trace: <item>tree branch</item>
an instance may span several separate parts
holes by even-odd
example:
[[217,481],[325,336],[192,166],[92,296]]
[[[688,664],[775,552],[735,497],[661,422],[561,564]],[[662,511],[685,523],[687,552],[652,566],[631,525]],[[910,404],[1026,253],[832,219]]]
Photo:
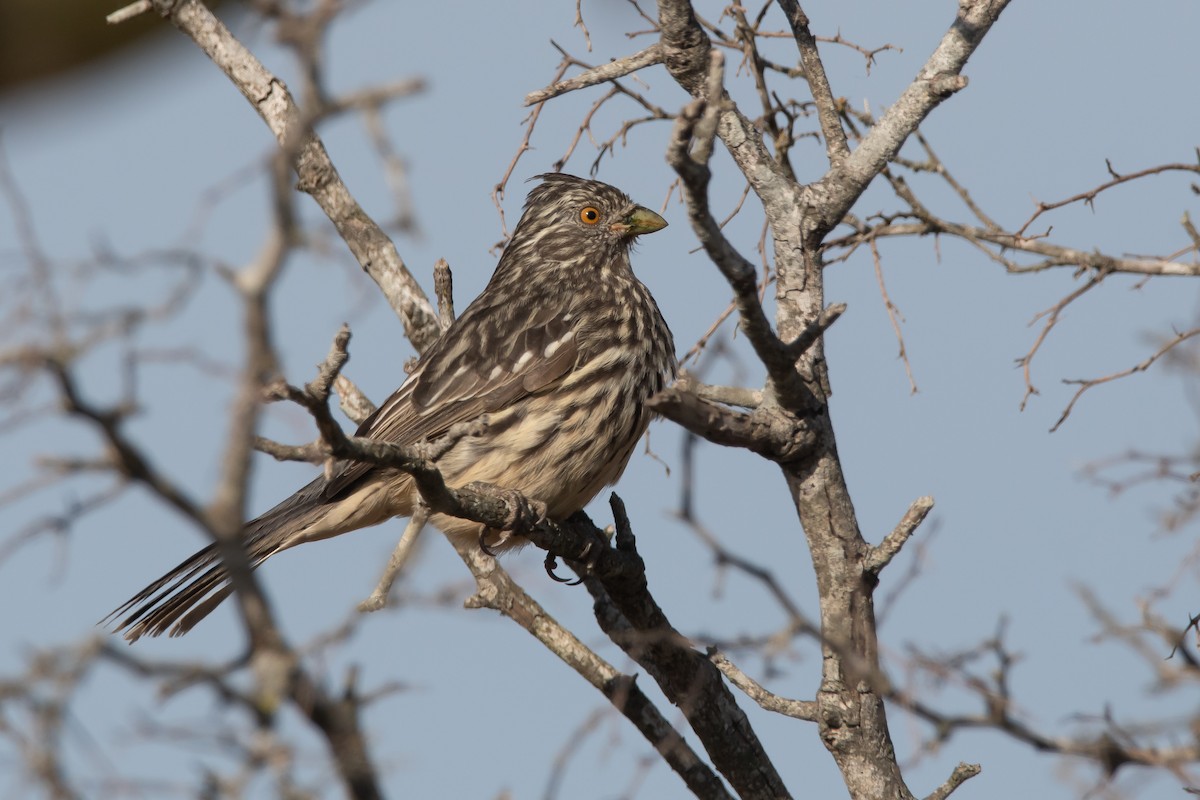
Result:
[[924,800],[945,800],[960,786],[968,780],[980,774],[982,768],[977,764],[960,763],[956,766],[951,775],[942,785],[928,795]]
[[801,701],[782,697],[767,690],[760,684],[749,677],[716,648],[709,648],[708,655],[711,662],[737,687],[764,709],[787,716],[811,722],[817,720],[818,706],[814,701]]
[[779,412],[776,408],[759,407],[748,413],[737,412],[702,398],[690,390],[690,381],[683,380],[651,397],[647,402],[647,407],[709,441],[719,445],[745,448],[779,463],[793,461],[802,457],[813,446],[813,438],[803,421]]
[[[726,239],[708,205],[708,186],[712,176],[707,162],[711,155],[718,118],[722,111],[722,102],[697,99],[688,104],[678,117],[668,148],[667,160],[680,177],[692,227],[707,253],[733,288],[743,328],[755,351],[766,367],[775,391],[783,402],[806,395],[787,350],[774,332],[759,299],[756,269]],[[711,51],[712,60],[708,74],[709,96],[720,97],[722,92],[723,58],[718,51]]]
[[[594,610],[601,627],[628,655],[644,667],[654,678],[670,701],[681,709],[719,771],[741,797],[786,798],[790,796],[757,737],[713,663],[695,648],[675,629],[649,593],[644,571],[635,569],[623,576],[592,576],[589,569],[580,572],[594,601]],[[616,525],[616,551],[641,564],[634,537],[620,499],[614,494],[610,500]]]
[[928,495],[915,499],[895,529],[888,534],[879,545],[870,550],[863,566],[865,572],[877,576],[900,551],[927,516],[934,506],[934,499]]
[[524,100],[524,106],[531,106],[570,92],[611,81],[650,66],[661,63],[663,59],[663,49],[660,43],[656,43],[633,55],[614,60],[606,64],[590,68],[581,74],[568,79],[556,82],[543,89],[527,94]]
[[815,217],[811,222],[814,237],[819,239],[841,221],[869,184],[895,155],[933,109],[948,97],[966,86],[968,80],[959,74],[1010,0],[961,0],[956,18],[914,80],[871,129],[852,153],[825,176],[805,190],[805,205]]
[[809,28],[809,19],[796,0],[778,0],[779,5],[787,17],[799,50],[806,80],[818,109],[818,116],[826,143],[827,155],[831,166],[838,167],[850,154],[845,132],[841,125],[839,112],[817,48],[816,41]]
[[420,352],[440,334],[437,315],[417,281],[408,270],[391,240],[359,205],[340,178],[321,141],[302,114],[283,82],[273,75],[229,31],[200,0],[152,0],[155,9],[189,37],[225,73],[261,117],[291,160],[298,176],[298,188],[314,197],[364,270],[370,275],[403,323],[408,338]]
[[622,674],[596,654],[567,629],[563,627],[519,586],[494,558],[483,553],[475,546],[454,540],[454,545],[460,557],[475,577],[478,591],[466,604],[468,608],[491,608],[512,619],[603,694],[619,712],[626,716],[685,783],[696,797],[724,800],[730,796],[719,779],[688,745],[640,689],[633,678]]

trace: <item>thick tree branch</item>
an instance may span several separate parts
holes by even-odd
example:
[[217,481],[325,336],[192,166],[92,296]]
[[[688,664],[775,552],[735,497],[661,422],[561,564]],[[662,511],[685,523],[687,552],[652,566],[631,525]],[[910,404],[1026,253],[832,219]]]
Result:
[[[758,738],[713,663],[673,627],[649,592],[644,571],[634,570],[620,576],[590,577],[590,570],[583,570],[584,582],[593,597],[596,617],[606,634],[652,675],[670,701],[681,709],[719,771],[740,797],[785,798],[790,797]],[[616,550],[637,563],[642,561],[621,500],[613,494],[611,501],[616,527]]]
[[826,144],[828,158],[831,166],[838,166],[850,155],[845,132],[841,126],[840,115],[822,61],[819,56],[816,41],[809,27],[809,19],[796,0],[778,0],[780,6],[787,17],[799,50],[806,79],[818,110],[818,116]]
[[476,547],[455,540],[455,548],[477,581],[477,593],[465,603],[470,608],[490,608],[504,614],[523,628],[603,694],[621,714],[627,717],[684,782],[696,797],[723,800],[730,797],[722,782],[696,754],[637,685],[634,678],[620,673],[554,619],[514,581],[495,559],[483,553]]
[[914,80],[845,160],[832,168],[826,176],[806,189],[804,203],[809,215],[813,239],[819,239],[840,222],[872,180],[877,176],[934,108],[951,95],[965,87],[967,80],[960,73],[1010,0],[961,0],[955,20]]
[[758,432],[753,424],[749,414],[734,411],[703,399],[679,385],[673,385],[651,397],[646,403],[649,408],[683,427],[689,431],[714,443],[723,445],[748,448],[761,444],[757,437]]
[[801,458],[814,443],[803,422],[772,407],[759,407],[748,413],[738,412],[700,397],[690,390],[690,384],[686,379],[648,399],[647,406],[693,433],[715,444],[745,448],[776,462],[788,462]]
[[[785,407],[803,408],[815,445],[803,459],[782,465],[811,551],[820,593],[824,658],[818,717],[822,739],[838,764],[853,798],[912,798],[894,758],[882,696],[861,681],[880,672],[871,583],[863,580],[863,564],[871,550],[861,536],[837,453],[832,423],[825,400],[830,391],[822,346],[818,338],[784,369],[768,350],[755,346]],[[756,130],[748,130],[735,108],[727,105],[716,130],[762,202],[774,243],[778,339],[801,339],[825,312],[820,244],[827,232],[840,223],[856,200],[939,101],[966,84],[958,72],[1004,6],[1007,0],[962,0],[955,23],[916,80],[853,152],[835,161],[826,177],[802,190],[771,162]],[[663,0],[658,7],[668,70],[686,91],[713,101],[702,58],[710,45],[685,0]],[[810,54],[815,66],[820,60],[814,48]],[[676,143],[672,151],[678,154],[684,149]]]
[[342,181],[321,140],[311,128],[283,83],[262,65],[199,0],[153,0],[154,8],[193,40],[229,78],[262,118],[291,159],[299,179],[297,188],[311,195],[326,214],[362,267],[374,280],[405,326],[406,334],[418,350],[422,350],[440,334],[437,315],[419,284],[408,270],[392,242],[356,201]]
[[[722,105],[717,127],[717,134],[764,205],[770,221],[773,211],[788,206],[795,207],[796,196],[794,183],[785,168],[776,161],[763,144],[761,130],[731,103]],[[658,16],[661,32],[660,41],[664,49],[664,64],[673,78],[693,96],[714,101],[718,99],[705,95],[711,63],[710,52],[712,44],[696,17],[689,0],[659,0]]]
[[[712,176],[707,162],[711,155],[718,118],[722,111],[722,102],[697,99],[688,104],[679,115],[668,147],[667,160],[680,176],[692,227],[708,255],[718,267],[733,289],[743,328],[756,353],[765,365],[780,402],[795,401],[807,395],[794,367],[795,361],[773,330],[759,299],[756,269],[727,240],[708,206],[708,186]],[[707,77],[709,88],[706,95],[719,98],[722,94],[723,57],[714,49]]]
[[814,321],[805,327],[795,339],[785,345],[788,358],[794,362],[802,357],[846,311],[847,307],[846,303],[835,303],[826,307]]

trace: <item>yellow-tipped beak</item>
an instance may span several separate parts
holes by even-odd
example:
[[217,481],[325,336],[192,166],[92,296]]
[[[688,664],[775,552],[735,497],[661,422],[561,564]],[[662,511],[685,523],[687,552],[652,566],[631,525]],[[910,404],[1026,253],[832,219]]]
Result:
[[611,229],[615,232],[622,235],[635,236],[655,232],[667,226],[666,220],[658,214],[643,207],[638,207],[622,220],[611,225]]

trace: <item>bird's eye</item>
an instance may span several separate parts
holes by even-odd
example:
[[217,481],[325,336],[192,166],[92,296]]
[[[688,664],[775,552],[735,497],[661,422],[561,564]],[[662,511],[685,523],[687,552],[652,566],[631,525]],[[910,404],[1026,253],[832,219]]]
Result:
[[582,222],[588,225],[595,225],[600,219],[600,212],[594,207],[589,206],[582,209],[580,213],[580,218]]

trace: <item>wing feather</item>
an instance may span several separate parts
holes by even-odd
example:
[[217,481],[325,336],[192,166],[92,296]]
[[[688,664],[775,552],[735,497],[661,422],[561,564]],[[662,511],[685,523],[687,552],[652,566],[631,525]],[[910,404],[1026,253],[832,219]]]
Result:
[[[576,366],[578,355],[572,315],[553,304],[529,304],[540,312],[526,319],[513,319],[513,310],[470,306],[448,332],[429,350],[411,376],[358,428],[356,435],[407,446],[444,435],[453,425],[504,409],[525,396],[545,391],[563,380]],[[329,500],[347,492],[373,468],[369,463],[341,462],[321,493]]]

